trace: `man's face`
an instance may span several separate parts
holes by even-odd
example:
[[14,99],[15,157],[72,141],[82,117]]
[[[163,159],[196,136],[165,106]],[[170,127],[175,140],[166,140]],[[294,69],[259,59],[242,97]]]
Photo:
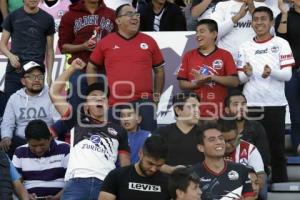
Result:
[[22,78],[22,82],[24,86],[25,86],[27,91],[33,94],[38,94],[43,90],[44,86],[44,78],[45,78],[43,73],[38,69],[34,69],[28,73],[24,74],[24,77]]
[[216,129],[209,129],[204,132],[203,144],[200,144],[197,146],[200,151],[204,153],[205,157],[216,158],[223,158],[225,153],[225,142],[224,137],[220,131]]
[[140,21],[140,14],[136,12],[136,10],[131,6],[124,6],[121,10],[119,16],[117,16],[116,22],[118,26],[119,31],[128,34],[134,34],[138,32],[139,31]]
[[217,36],[217,32],[214,31],[212,32],[211,33],[207,25],[203,24],[198,26],[197,25],[196,32],[196,39],[198,43],[198,47],[201,48],[207,48],[215,45],[215,39]]
[[40,1],[41,0],[24,0],[24,5],[29,8],[32,9],[36,8],[38,5]]
[[94,118],[101,118],[101,117],[105,116],[106,112],[108,108],[108,102],[107,98],[103,92],[99,90],[93,90],[95,91],[90,92],[88,96],[87,97],[87,101],[86,101],[89,114]]
[[49,151],[51,139],[42,139],[38,140],[34,139],[29,139],[28,142],[29,147],[30,151],[38,157],[40,157],[44,155],[47,151]]
[[138,115],[135,111],[134,109],[126,108],[127,109],[122,109],[120,113],[120,121],[121,125],[126,131],[131,132],[136,132],[138,127],[139,122],[141,121],[139,116]]
[[233,152],[236,148],[238,144],[238,140],[237,135],[238,137],[237,130],[231,130],[227,132],[224,132],[222,133],[224,137],[225,143],[225,154],[227,155]]
[[236,120],[240,121],[244,120],[247,115],[247,111],[248,111],[247,107],[247,103],[245,98],[242,96],[231,96],[229,100],[229,107],[226,107],[225,110],[226,114],[230,116],[231,117],[236,117]]
[[191,97],[187,99],[183,106],[182,111],[179,107],[175,108],[175,112],[176,112],[178,116],[177,119],[190,125],[194,125],[198,123],[199,121],[200,115],[199,106],[199,102],[196,98],[192,97]]
[[187,191],[181,191],[178,193],[177,194],[177,200],[201,200],[201,196],[202,192],[199,185],[192,181],[190,181],[188,186],[186,190]]
[[165,161],[166,160],[162,159],[157,160],[149,156],[145,155],[142,153],[140,153],[140,158],[139,165],[138,165],[140,169],[145,176],[152,176],[156,174],[165,163]]
[[270,19],[269,15],[265,12],[257,12],[253,15],[252,20],[252,26],[257,36],[265,36],[270,34],[270,30],[273,24],[273,23]]

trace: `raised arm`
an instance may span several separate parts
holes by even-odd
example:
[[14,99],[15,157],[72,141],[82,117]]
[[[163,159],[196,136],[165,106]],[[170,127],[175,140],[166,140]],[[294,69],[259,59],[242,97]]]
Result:
[[50,96],[53,103],[58,112],[63,116],[68,110],[70,108],[70,104],[66,101],[66,99],[61,93],[63,90],[66,83],[69,79],[72,74],[77,70],[80,70],[84,68],[86,64],[80,59],[78,58],[74,60],[73,61],[70,67],[65,71],[55,80],[51,86],[50,91]]

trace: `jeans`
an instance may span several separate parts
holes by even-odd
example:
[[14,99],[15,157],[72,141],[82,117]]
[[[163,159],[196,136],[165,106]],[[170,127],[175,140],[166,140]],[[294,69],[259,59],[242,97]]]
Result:
[[[10,96],[20,89],[24,87],[22,83],[21,82],[22,75],[21,73],[17,73],[15,70],[13,71],[6,72],[5,76],[4,91],[6,98],[6,102],[7,102]],[[6,103],[5,104],[6,106]]]
[[[135,104],[138,109],[138,114],[141,116],[142,120],[139,126],[142,130],[144,130],[152,132],[157,129],[156,110],[156,106],[153,100],[147,99],[140,99],[129,103],[134,104]],[[114,105],[113,107],[109,109],[108,114],[108,120],[111,122],[118,124],[120,124],[119,119],[119,113],[114,109]]]
[[72,178],[66,183],[61,199],[64,200],[97,200],[103,183],[104,182],[96,178]]
[[[288,178],[287,177],[287,171],[285,153],[285,117],[285,113],[286,106],[269,106],[267,107],[261,107],[265,110],[261,112],[249,112],[249,117],[256,117],[264,115],[263,119],[259,120],[265,129],[268,138],[271,156],[271,162],[272,176],[271,181],[272,183],[279,182],[286,182]],[[249,111],[250,111],[258,107],[249,107]]]
[[285,93],[288,101],[290,114],[291,126],[291,135],[293,148],[296,150],[298,145],[300,144],[300,71],[296,72],[298,71],[295,68],[292,73],[292,77],[285,85]]

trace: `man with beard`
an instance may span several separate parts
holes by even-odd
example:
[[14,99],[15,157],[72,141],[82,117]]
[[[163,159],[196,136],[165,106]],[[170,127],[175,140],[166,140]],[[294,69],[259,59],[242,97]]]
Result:
[[155,200],[165,200],[170,199],[168,193],[168,178],[159,171],[161,167],[165,162],[167,156],[168,150],[167,144],[163,138],[159,136],[151,136],[146,140],[142,150],[141,150],[139,155],[141,159],[136,164],[121,168],[115,169],[109,173],[104,181],[102,189],[99,196],[98,200],[127,200],[132,199]]
[[19,90],[12,95],[9,99],[3,116],[3,120],[1,126],[1,136],[2,140],[0,144],[0,148],[4,149],[6,151],[10,150],[8,153],[11,158],[14,152],[15,148],[26,143],[24,131],[29,121],[36,119],[41,119],[46,122],[48,126],[52,125],[54,122],[53,118],[57,115],[49,96],[47,87],[44,87],[45,71],[45,67],[33,61],[30,61],[23,66],[24,72],[21,81],[25,87]]
[[226,98],[224,103],[226,116],[236,119],[237,129],[239,134],[242,139],[256,146],[262,157],[264,164],[266,173],[269,173],[268,166],[270,166],[270,154],[267,136],[265,132],[264,128],[261,123],[253,120],[248,120],[247,113],[247,101],[243,93],[237,90],[232,90]]

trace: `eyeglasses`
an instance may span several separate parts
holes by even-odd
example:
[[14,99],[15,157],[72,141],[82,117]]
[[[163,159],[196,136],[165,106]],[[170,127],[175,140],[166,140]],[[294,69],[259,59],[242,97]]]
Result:
[[30,75],[24,76],[24,78],[28,78],[29,79],[32,81],[37,80],[35,79],[39,80],[43,80],[44,79],[44,75],[42,74],[38,74],[40,75]]
[[140,17],[140,13],[138,12],[128,12],[122,15],[117,16],[119,17],[125,16],[132,17]]

